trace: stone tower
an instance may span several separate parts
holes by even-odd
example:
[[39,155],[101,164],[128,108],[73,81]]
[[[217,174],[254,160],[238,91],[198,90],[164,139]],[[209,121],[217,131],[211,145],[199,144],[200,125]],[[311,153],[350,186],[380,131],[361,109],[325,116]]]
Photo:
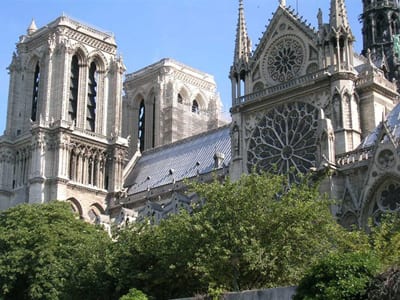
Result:
[[221,116],[222,103],[216,89],[216,85],[212,76],[171,59],[167,58],[135,72],[127,75],[124,84],[125,95],[123,103],[123,136],[130,136],[131,142],[129,152],[130,158],[138,149],[142,151],[167,144],[219,127],[225,123]]
[[363,13],[361,14],[361,18],[363,25],[362,34],[363,32],[363,54],[370,57],[377,66],[385,70],[387,78],[390,80],[396,79],[398,81],[400,77],[399,71],[400,59],[400,6],[399,1],[395,0],[363,0]]
[[[279,173],[287,176],[289,182],[298,180],[296,174],[319,170],[325,166],[335,166],[337,157],[355,150],[363,138],[379,124],[383,115],[393,108],[397,94],[393,89],[394,85],[385,79],[383,72],[366,59],[354,53],[353,46],[354,38],[349,24],[344,0],[330,0],[330,13],[328,22],[324,22],[321,9],[318,13],[318,29],[313,28],[281,0],[278,7],[254,50],[251,54],[245,25],[243,1],[239,0],[239,12],[233,64],[230,70],[230,76],[232,83],[232,95],[231,154],[230,175],[234,180],[244,173],[255,170]],[[336,195],[338,190],[332,191],[332,185],[323,185],[323,189]]]
[[122,165],[127,145],[126,140],[120,137],[122,112],[121,97],[123,74],[125,70],[122,59],[116,55],[117,46],[113,36],[66,17],[62,16],[39,30],[33,21],[25,35],[21,36],[9,67],[10,82],[6,130],[0,141],[0,206],[4,208],[23,202],[38,203],[54,200],[68,200],[77,212],[85,219],[92,219],[104,212],[106,205],[122,187]]

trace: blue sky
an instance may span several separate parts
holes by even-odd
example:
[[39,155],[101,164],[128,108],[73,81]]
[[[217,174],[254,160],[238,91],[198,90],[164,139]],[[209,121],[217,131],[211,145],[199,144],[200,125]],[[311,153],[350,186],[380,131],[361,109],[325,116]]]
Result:
[[[228,72],[232,62],[238,9],[238,0],[1,0],[0,19],[2,23],[0,53],[0,135],[4,131],[6,120],[6,111],[8,96],[9,77],[6,69],[9,64],[19,36],[24,35],[33,17],[38,27],[42,27],[64,13],[73,18],[102,30],[115,33],[119,52],[123,56],[128,74],[166,57],[170,57],[200,70],[214,75],[225,111],[228,116],[231,100]],[[279,0],[244,0],[245,12],[248,31],[254,47],[279,4]],[[312,26],[316,26],[318,7],[323,10],[325,23],[329,16],[329,0],[287,0],[287,5],[295,8]],[[353,32],[357,38],[355,50],[360,53],[362,47],[361,28],[358,18],[362,11],[362,0],[347,0],[346,3]]]

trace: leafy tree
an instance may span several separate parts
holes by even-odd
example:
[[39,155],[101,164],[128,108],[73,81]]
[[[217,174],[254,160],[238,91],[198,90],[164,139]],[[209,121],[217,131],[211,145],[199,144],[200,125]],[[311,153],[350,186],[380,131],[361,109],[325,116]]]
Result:
[[365,293],[370,281],[379,269],[379,264],[377,258],[372,253],[358,252],[353,253],[335,254],[322,259],[310,269],[308,273],[301,281],[298,287],[294,300],[352,300],[365,299]]
[[76,218],[68,204],[57,201],[45,204],[21,205],[9,209],[0,213],[0,295],[5,299],[107,299],[111,289],[110,275],[108,276],[109,247],[111,240],[102,228],[96,227]]
[[145,224],[136,224],[121,232],[113,251],[115,264],[114,269],[119,291],[124,294],[132,285],[159,299],[188,296],[213,290],[235,290],[294,285],[300,280],[308,266],[329,253],[361,248],[365,247],[366,239],[354,238],[357,233],[347,232],[336,223],[330,211],[331,202],[319,194],[318,189],[305,179],[301,184],[292,186],[287,192],[285,178],[275,175],[257,175],[253,174],[244,176],[237,182],[226,181],[222,183],[217,181],[209,184],[194,184],[193,189],[202,199],[206,199],[205,204],[202,208],[195,208],[194,213],[190,215],[186,212],[171,217],[156,226]]
[[392,266],[400,266],[400,217],[399,213],[388,213],[382,216],[380,226],[370,226],[370,239],[371,247],[382,263],[384,270]]
[[133,288],[129,290],[128,294],[125,295],[120,298],[119,300],[148,300],[147,296],[142,292],[134,288]]

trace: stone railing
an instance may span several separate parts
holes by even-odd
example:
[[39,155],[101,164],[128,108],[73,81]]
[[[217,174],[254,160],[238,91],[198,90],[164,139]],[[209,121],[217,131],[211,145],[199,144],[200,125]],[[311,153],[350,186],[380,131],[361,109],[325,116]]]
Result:
[[365,85],[373,83],[380,85],[391,90],[396,91],[397,87],[395,82],[391,82],[382,76],[379,76],[379,75],[372,72],[369,73],[364,75],[357,79],[355,84],[357,88],[362,86]]
[[324,69],[314,73],[305,75],[294,79],[265,89],[260,91],[243,96],[235,99],[234,106],[249,102],[268,96],[275,94],[288,89],[300,86],[305,86],[314,84],[315,80],[331,76],[331,73],[328,72],[328,69]]
[[369,160],[373,156],[373,152],[374,146],[370,146],[364,148],[358,149],[348,152],[342,154],[336,155],[336,162],[338,166],[344,166],[358,162]]

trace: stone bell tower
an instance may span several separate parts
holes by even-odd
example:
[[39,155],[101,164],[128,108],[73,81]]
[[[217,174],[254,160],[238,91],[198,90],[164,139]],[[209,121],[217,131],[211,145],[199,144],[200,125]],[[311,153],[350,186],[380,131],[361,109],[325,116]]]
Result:
[[399,72],[400,60],[400,3],[396,0],[363,0],[363,13],[361,14],[361,18],[363,25],[362,34],[363,32],[363,53],[367,56],[369,55],[377,66],[385,70],[387,79],[391,80],[394,79],[399,80],[400,76]]
[[122,165],[127,145],[126,140],[120,137],[121,123],[121,95],[123,75],[125,68],[121,58],[117,56],[117,47],[113,35],[88,26],[65,16],[61,16],[43,28],[37,29],[33,20],[25,35],[21,36],[9,67],[10,81],[6,130],[0,141],[0,208],[6,208],[23,202],[38,203],[54,200],[67,200],[84,219],[93,219],[105,211],[107,202],[122,188]]

